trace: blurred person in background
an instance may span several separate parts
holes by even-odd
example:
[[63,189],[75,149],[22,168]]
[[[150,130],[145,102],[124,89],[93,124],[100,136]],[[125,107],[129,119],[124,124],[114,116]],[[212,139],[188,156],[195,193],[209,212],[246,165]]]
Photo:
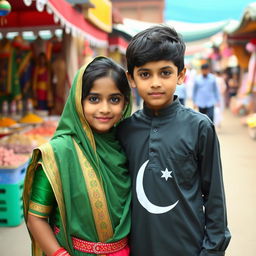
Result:
[[225,96],[227,88],[227,85],[225,81],[221,71],[217,71],[215,72],[216,76],[216,80],[219,92],[220,97],[219,106],[216,106],[214,110],[214,122],[215,126],[219,128],[221,127],[221,123],[223,119],[223,112],[225,108]]
[[193,88],[193,92],[192,99],[194,104],[194,108],[198,108],[199,112],[200,112],[207,115],[213,122],[214,120],[214,109],[215,105],[218,105],[220,100],[220,95],[217,84],[215,75],[211,74],[210,71],[209,65],[206,63],[201,66],[201,72],[202,73],[197,76],[196,76]]
[[185,105],[187,95],[186,90],[185,83],[181,83],[183,84],[177,85],[177,86],[174,94],[177,95],[179,100],[182,105]]

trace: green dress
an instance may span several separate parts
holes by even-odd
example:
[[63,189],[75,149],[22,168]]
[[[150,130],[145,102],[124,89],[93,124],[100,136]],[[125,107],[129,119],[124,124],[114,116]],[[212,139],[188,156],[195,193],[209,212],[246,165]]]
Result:
[[[68,250],[71,255],[95,255],[74,250],[71,237],[76,237],[86,241],[99,242],[115,242],[127,236],[130,230],[130,210],[131,194],[130,189],[131,183],[126,166],[126,158],[116,137],[114,127],[107,133],[100,134],[92,131],[84,118],[81,101],[82,83],[82,76],[86,67],[82,67],[76,75],[56,132],[52,139],[47,143],[34,150],[31,161],[26,174],[23,197],[25,222],[29,213],[47,219],[52,227],[56,226],[61,230],[56,236],[61,246]],[[44,255],[31,235],[32,243],[32,251],[34,256]],[[128,103],[124,112],[124,117],[130,115],[132,105]]]

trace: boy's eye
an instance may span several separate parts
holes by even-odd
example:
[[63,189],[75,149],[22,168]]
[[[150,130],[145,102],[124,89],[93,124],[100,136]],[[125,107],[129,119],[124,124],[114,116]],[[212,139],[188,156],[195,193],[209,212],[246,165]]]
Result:
[[147,72],[143,72],[139,73],[139,76],[142,78],[148,78],[149,77],[149,73]]
[[121,100],[121,98],[117,96],[114,96],[110,98],[110,102],[116,104],[118,104]]
[[88,97],[89,102],[94,103],[100,102],[99,101],[99,97],[97,96],[89,96],[89,99]]
[[166,77],[171,75],[171,71],[167,70],[165,70],[161,72],[162,75]]

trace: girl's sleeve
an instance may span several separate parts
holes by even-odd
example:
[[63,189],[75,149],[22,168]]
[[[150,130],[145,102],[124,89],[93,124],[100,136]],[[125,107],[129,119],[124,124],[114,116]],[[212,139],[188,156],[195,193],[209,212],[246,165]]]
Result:
[[35,172],[34,179],[32,187],[32,191],[30,199],[29,208],[28,213],[38,217],[44,218],[48,218],[50,216],[53,206],[55,203],[55,199],[53,191],[45,173],[43,170],[41,165],[40,164]]

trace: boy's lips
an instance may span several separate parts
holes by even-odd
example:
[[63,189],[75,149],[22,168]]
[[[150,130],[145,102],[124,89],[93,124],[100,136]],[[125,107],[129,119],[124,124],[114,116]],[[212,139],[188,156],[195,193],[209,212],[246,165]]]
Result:
[[165,94],[164,93],[164,92],[150,92],[149,95],[153,97],[160,97]]

